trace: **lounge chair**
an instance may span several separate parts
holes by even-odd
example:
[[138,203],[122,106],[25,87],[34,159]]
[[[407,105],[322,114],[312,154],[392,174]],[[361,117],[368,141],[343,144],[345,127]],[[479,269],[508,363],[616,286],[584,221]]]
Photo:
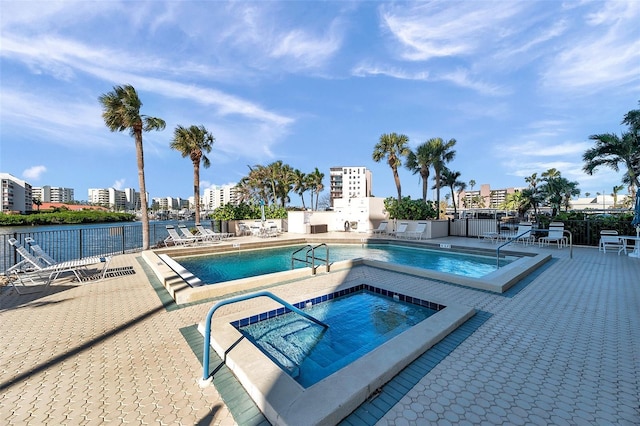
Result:
[[279,235],[279,231],[276,224],[273,222],[268,222],[267,224],[264,228],[261,236],[266,237],[276,237]]
[[552,242],[556,242],[558,247],[561,248],[567,245],[567,238],[564,234],[564,223],[560,222],[553,222],[549,224],[549,228],[548,235],[539,238],[539,246],[542,247],[546,244],[547,246]]
[[535,238],[531,232],[533,224],[529,222],[522,222],[518,224],[518,225],[514,234],[505,237],[506,241],[511,241],[523,243],[525,245],[535,242]]
[[238,226],[238,236],[240,236],[251,235],[252,233],[250,227],[244,223],[239,223]]
[[44,266],[57,264],[58,262],[41,248],[39,244],[36,243],[34,239],[30,237],[26,237],[25,240],[31,250],[35,255],[44,265]]
[[254,236],[261,236],[263,232],[261,221],[255,221],[254,224],[250,225],[251,235]]
[[196,242],[196,238],[192,238],[181,236],[177,231],[173,225],[166,225],[166,228],[169,235],[164,241],[165,246],[169,246],[169,243],[172,243],[173,245],[180,246],[193,244]]
[[92,257],[60,262],[51,265],[43,266],[42,261],[33,255],[14,238],[10,238],[9,242],[16,250],[23,260],[5,271],[5,275],[11,273],[15,274],[16,280],[12,280],[12,285],[19,294],[23,294],[16,285],[16,281],[24,287],[26,287],[25,280],[35,284],[37,280],[45,285],[40,291],[44,290],[56,279],[63,273],[70,272],[74,274],[78,281],[80,281],[89,276],[87,267],[96,264],[105,263],[102,269],[100,279],[104,278],[106,271],[111,259],[111,256],[99,257]]
[[401,222],[396,230],[393,234],[396,238],[406,238],[407,234],[407,230],[408,224],[409,223]]
[[381,221],[377,229],[372,230],[372,233],[374,236],[379,235],[381,236],[387,234],[387,229],[388,221]]
[[600,233],[599,247],[599,251],[606,253],[606,249],[609,248],[617,249],[619,255],[622,251],[627,255],[626,246],[626,241],[624,238],[620,238],[617,231],[613,230],[602,230]]
[[206,228],[203,225],[199,224],[195,226],[198,231],[197,236],[202,236],[202,237],[211,241],[218,241],[230,238],[234,235],[231,233],[224,233],[216,232],[210,229]]
[[413,231],[407,231],[407,238],[418,239],[416,240],[421,240],[423,236],[427,226],[427,223],[423,222],[419,222],[416,227]]
[[212,240],[211,236],[205,235],[197,235],[191,232],[191,230],[185,225],[182,224],[178,225],[178,230],[183,234],[184,238],[191,239],[196,243],[201,242],[208,242]]

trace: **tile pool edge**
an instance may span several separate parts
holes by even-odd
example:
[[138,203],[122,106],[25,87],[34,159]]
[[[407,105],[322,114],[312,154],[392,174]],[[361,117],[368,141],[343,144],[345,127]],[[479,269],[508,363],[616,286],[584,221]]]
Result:
[[[405,367],[475,314],[475,309],[458,304],[433,301],[447,306],[410,329],[404,332],[345,367],[338,372],[305,389],[266,356],[234,327],[229,323],[258,312],[254,309],[248,313],[244,311],[214,319],[212,323],[213,331],[211,345],[225,362],[269,421],[275,424],[289,425],[310,424],[336,424],[351,413],[376,391],[395,376]],[[317,293],[297,296],[294,303],[322,295]],[[202,332],[202,323],[197,328]]]

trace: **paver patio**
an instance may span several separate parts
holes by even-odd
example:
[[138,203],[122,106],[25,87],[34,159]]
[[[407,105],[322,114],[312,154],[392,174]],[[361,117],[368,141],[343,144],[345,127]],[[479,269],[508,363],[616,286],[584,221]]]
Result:
[[[495,294],[405,275],[407,281],[426,288],[434,297],[459,301],[487,314],[487,319],[421,379],[387,411],[376,416],[379,425],[442,424],[470,424],[640,425],[640,260],[613,253],[604,254],[591,247],[574,247],[572,260],[567,249],[532,247],[522,250],[551,252],[553,260],[517,291]],[[215,387],[199,388],[196,381],[202,374],[202,366],[180,331],[203,320],[213,302],[181,307],[171,306],[155,291],[139,261],[139,254],[115,256],[110,267],[132,266],[136,273],[89,283],[56,282],[44,293],[20,296],[6,288],[0,289],[0,423],[10,425],[130,423],[135,424],[203,424],[232,425],[238,423]],[[472,239],[450,238],[441,241],[457,244],[492,246]],[[344,423],[363,424],[363,417],[350,416]],[[295,289],[281,288],[286,293]]]

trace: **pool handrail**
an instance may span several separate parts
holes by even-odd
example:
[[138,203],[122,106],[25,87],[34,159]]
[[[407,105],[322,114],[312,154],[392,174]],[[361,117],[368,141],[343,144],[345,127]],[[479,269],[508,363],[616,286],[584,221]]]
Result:
[[208,312],[205,322],[203,357],[203,374],[202,378],[199,382],[200,387],[205,387],[211,384],[214,376],[209,374],[210,355],[211,345],[211,324],[213,315],[217,309],[222,306],[237,302],[259,297],[268,297],[284,306],[286,308],[304,317],[326,329],[328,325],[282,299],[270,292],[264,291],[247,294],[223,300],[215,304]]
[[[500,249],[505,246],[514,242],[519,238],[527,234],[531,233],[535,231],[544,231],[548,233],[549,229],[539,228],[533,228],[515,237],[511,238],[496,249],[496,255],[497,269],[501,268],[499,262],[500,256]],[[563,233],[567,233],[569,235],[569,239],[570,259],[574,258],[573,257],[572,235],[571,231],[567,230],[563,230]]]
[[[291,269],[294,269],[294,261],[302,262],[311,267],[312,275],[316,275],[316,269],[315,260],[320,260],[325,262],[327,272],[331,271],[330,270],[329,257],[329,249],[327,243],[321,243],[314,246],[308,244],[293,252],[291,256]],[[326,254],[324,259],[316,257],[315,252],[316,249],[323,246],[326,248]],[[304,259],[296,258],[295,255],[307,248]],[[311,251],[311,257],[309,254]]]

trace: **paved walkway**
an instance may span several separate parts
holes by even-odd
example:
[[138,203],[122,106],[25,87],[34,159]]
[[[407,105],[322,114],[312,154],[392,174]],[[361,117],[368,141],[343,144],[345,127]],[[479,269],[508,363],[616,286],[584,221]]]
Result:
[[[481,326],[428,373],[378,421],[378,425],[445,424],[544,424],[565,425],[640,424],[640,261],[613,253],[601,254],[594,248],[574,248],[572,260],[567,249],[528,247],[553,253],[554,260],[526,286],[514,294],[500,295],[404,276],[423,286],[440,299],[454,299],[491,315]],[[204,320],[210,302],[177,309],[167,309],[152,287],[135,254],[116,256],[109,267],[132,266],[136,273],[85,284],[58,282],[44,293],[20,296],[0,288],[0,424],[12,425],[129,423],[142,424],[232,425],[237,423],[214,387],[200,389],[196,383],[203,369],[179,330]],[[490,246],[475,240],[451,238],[447,242]]]

